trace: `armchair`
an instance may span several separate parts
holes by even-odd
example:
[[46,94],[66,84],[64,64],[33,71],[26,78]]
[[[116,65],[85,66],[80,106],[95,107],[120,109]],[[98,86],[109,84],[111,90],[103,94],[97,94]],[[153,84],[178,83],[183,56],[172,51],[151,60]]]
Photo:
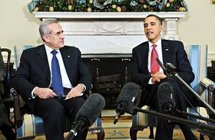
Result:
[[[36,115],[32,114],[29,113],[29,110],[27,106],[23,101],[19,93],[14,89],[12,87],[10,91],[14,98],[14,105],[15,127],[17,139],[33,139],[34,137],[44,135],[44,131],[43,122],[42,118]],[[104,130],[103,130],[102,126],[101,117],[98,117],[93,125],[90,127],[88,132],[91,134],[97,134],[97,139],[99,140],[103,140],[105,136]],[[19,63],[19,58],[22,50],[34,47],[31,45],[24,45],[24,46],[19,48],[17,47],[14,48],[15,56],[16,69],[18,67]],[[65,120],[65,124],[64,131],[67,132],[71,129],[70,123],[70,119],[66,117]]]
[[[191,85],[195,91],[196,88],[198,94],[206,101],[208,101],[208,99],[207,98],[209,93],[211,93],[211,88],[209,88],[210,86],[213,82],[210,82],[210,84],[206,83],[208,84],[204,83],[211,80],[205,80],[205,78],[207,75],[207,46],[195,45],[190,45],[185,47],[186,50],[188,55],[188,57],[192,66],[194,74],[195,74],[195,78]],[[137,113],[137,115],[132,116],[132,125],[130,129],[130,136],[132,140],[136,140],[137,138],[137,132],[141,130],[142,132],[145,128],[149,127],[150,129],[150,133],[149,138],[154,138],[153,131],[153,127],[156,127],[156,117],[154,116],[142,113]],[[188,112],[191,112],[196,113],[192,111],[194,108],[187,108]],[[204,87],[203,90],[199,90],[199,87]],[[148,107],[144,106],[145,109],[151,109]],[[200,109],[196,109],[196,107],[195,110],[199,110]]]
[[[29,113],[27,107],[23,101],[20,96],[16,91],[16,90],[12,88],[11,91],[11,93],[14,97],[14,105],[15,123],[15,127],[17,139],[24,139],[22,138],[32,139],[38,136],[44,135],[43,120],[39,116],[32,114]],[[101,119],[102,118],[98,117],[94,124],[89,128],[89,134],[97,134],[97,140],[103,140],[105,136],[104,129],[103,131]],[[68,119],[66,116],[65,120],[65,124],[64,131],[67,132],[71,129],[69,117]]]
[[5,75],[6,74],[2,84],[0,85],[1,91],[2,101],[3,99],[4,105],[5,105],[8,112],[8,113],[10,112],[10,108],[13,108],[14,105],[13,98],[10,93],[10,85],[11,73],[12,71],[11,66],[12,66],[10,61],[11,55],[11,50],[7,48],[1,48],[1,49],[0,53],[4,56],[5,56],[7,57],[3,58],[4,65],[3,67],[3,71],[5,71]]

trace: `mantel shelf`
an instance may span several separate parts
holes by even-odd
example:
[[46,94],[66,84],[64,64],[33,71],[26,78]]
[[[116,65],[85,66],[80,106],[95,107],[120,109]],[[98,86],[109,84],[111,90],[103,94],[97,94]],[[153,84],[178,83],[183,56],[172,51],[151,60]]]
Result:
[[161,17],[162,18],[182,18],[186,16],[187,12],[33,12],[34,16],[41,19],[51,18],[64,19],[141,19],[145,18],[148,14],[155,14]]

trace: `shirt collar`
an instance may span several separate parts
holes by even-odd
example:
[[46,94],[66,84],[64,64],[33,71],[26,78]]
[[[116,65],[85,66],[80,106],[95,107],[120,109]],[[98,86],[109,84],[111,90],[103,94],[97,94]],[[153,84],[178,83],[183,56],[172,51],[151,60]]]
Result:
[[[45,44],[44,43],[47,54],[51,54],[51,52],[53,49],[49,47]],[[55,50],[59,53],[60,52],[59,49]]]
[[159,39],[156,43],[152,43],[149,41],[148,40],[149,44],[150,47],[154,44],[158,45],[156,46],[161,46],[161,39]]

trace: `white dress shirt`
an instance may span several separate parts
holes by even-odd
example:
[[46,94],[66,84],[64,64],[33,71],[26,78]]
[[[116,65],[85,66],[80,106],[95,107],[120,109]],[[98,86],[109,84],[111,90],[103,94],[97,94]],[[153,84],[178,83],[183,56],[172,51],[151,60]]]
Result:
[[[64,88],[71,88],[73,87],[68,77],[63,61],[61,53],[59,50],[55,50],[58,52],[56,55],[57,58],[59,63],[60,71],[62,79],[62,84]],[[53,55],[51,52],[53,49],[49,47],[46,45],[45,46],[46,52],[48,60],[50,72],[51,74],[52,72],[51,69],[51,62]],[[50,86],[51,86],[52,80],[52,73],[51,75],[50,79],[51,78]]]
[[[158,46],[155,48],[158,54],[158,57],[162,64],[163,64],[163,59],[162,50],[161,39],[159,39],[156,43],[152,43],[148,41],[149,45],[149,49],[148,62],[148,69],[150,73],[151,71],[151,52],[153,47],[151,46],[154,44]],[[152,82],[152,78],[150,78],[148,84],[154,84]],[[163,70],[160,66],[159,72],[163,72]]]
[[[152,43],[148,41],[149,45],[149,49],[148,62],[148,69],[150,73],[151,69],[151,52],[153,47],[151,46],[154,44],[158,46],[155,48],[158,54],[158,57],[162,64],[163,62],[162,50],[161,39],[156,42],[157,43]],[[159,70],[161,73],[163,71],[161,67]]]

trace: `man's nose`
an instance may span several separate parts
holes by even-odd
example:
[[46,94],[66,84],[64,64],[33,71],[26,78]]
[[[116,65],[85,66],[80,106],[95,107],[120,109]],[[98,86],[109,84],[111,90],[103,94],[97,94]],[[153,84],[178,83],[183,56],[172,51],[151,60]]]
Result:
[[65,39],[64,34],[60,34],[62,35],[59,37],[64,39],[64,37]]

